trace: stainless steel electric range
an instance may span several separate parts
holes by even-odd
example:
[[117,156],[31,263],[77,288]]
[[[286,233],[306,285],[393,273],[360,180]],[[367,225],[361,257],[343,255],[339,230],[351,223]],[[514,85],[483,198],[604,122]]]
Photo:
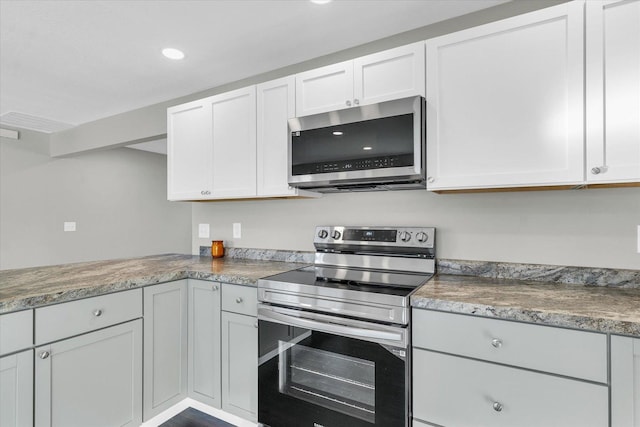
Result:
[[325,226],[316,228],[314,243],[316,251],[313,265],[258,280],[259,360],[258,425],[273,427],[396,427],[408,427],[410,423],[410,295],[435,273],[435,229],[424,227],[371,227]]

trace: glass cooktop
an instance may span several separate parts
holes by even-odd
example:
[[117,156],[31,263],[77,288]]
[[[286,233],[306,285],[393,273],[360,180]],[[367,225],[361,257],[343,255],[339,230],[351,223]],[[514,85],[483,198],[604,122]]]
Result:
[[318,266],[308,266],[303,268],[282,273],[266,278],[271,281],[322,287],[401,296],[407,296],[416,288],[424,284],[433,274],[417,274],[397,272]]

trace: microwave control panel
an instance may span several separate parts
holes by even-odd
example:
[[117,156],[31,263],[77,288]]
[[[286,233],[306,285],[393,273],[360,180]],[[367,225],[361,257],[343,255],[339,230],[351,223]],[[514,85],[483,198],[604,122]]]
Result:
[[346,160],[329,162],[311,163],[307,164],[295,165],[292,168],[293,175],[300,175],[330,173],[388,168],[408,166],[413,166],[413,154],[405,154],[403,155],[398,155],[384,156],[369,158]]

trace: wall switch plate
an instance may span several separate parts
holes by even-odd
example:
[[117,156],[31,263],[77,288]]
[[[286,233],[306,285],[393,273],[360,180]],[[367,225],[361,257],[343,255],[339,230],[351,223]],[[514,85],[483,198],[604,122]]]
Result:
[[209,238],[210,236],[210,225],[208,224],[199,224],[198,229],[198,237],[201,238]]
[[76,222],[64,222],[63,229],[66,232],[75,232],[76,230]]
[[235,238],[240,239],[242,234],[241,231],[241,223],[233,223],[233,238]]

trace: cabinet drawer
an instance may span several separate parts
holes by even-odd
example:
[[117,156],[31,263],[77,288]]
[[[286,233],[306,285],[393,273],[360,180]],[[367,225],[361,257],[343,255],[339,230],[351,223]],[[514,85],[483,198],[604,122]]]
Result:
[[257,287],[226,284],[222,284],[222,310],[257,317]]
[[503,366],[474,360],[416,349],[413,354],[414,360],[413,405],[415,418],[446,427],[479,427],[483,426],[500,427],[554,427],[578,426],[583,427],[600,427],[608,425],[608,390],[606,386]]
[[425,310],[413,310],[413,345],[421,348],[459,355],[536,370],[589,380],[603,383],[607,383],[607,339],[605,334],[580,331],[471,316]]
[[104,295],[60,304],[36,309],[35,318],[36,341],[37,345],[73,336],[137,318],[142,316],[142,289],[128,291]]
[[27,310],[6,314],[0,315],[0,355],[2,355],[18,351],[22,349],[28,348],[33,345],[33,310]]

